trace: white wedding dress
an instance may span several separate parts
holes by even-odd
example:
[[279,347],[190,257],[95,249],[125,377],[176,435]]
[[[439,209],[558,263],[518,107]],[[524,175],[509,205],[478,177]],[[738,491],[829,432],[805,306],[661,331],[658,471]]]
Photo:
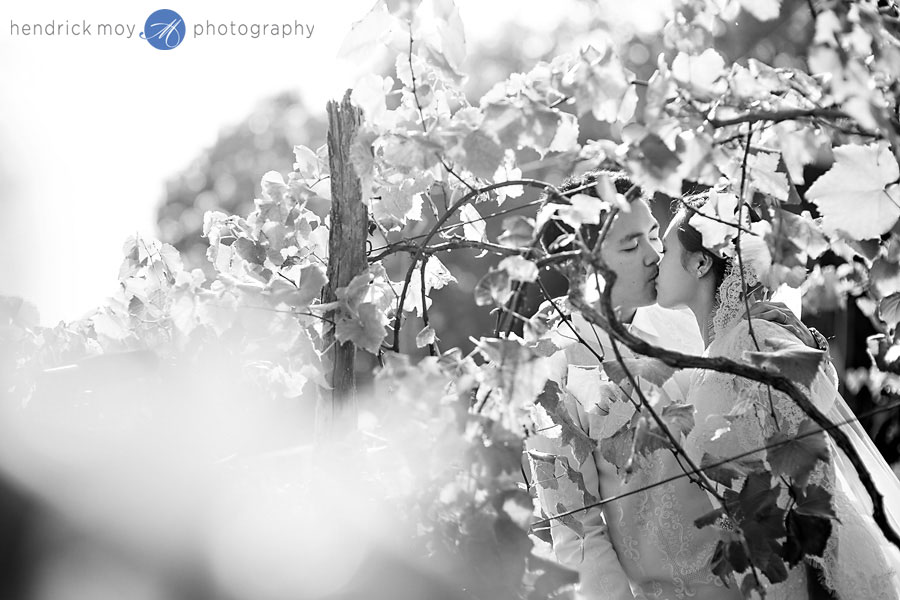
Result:
[[[651,485],[682,471],[669,450],[659,450],[637,460],[630,480],[608,461],[605,452],[635,411],[628,402],[614,401],[594,354],[613,356],[606,334],[573,314],[573,324],[594,352],[573,343],[549,359],[566,408],[576,425],[598,445],[584,460],[577,460],[546,416],[535,416],[537,433],[528,439],[529,451],[544,455],[541,468],[532,460],[533,482],[545,514],[552,515],[586,506],[585,490],[596,498],[621,497],[601,507],[576,512],[566,520],[552,519],[550,525],[554,553],[561,563],[580,572],[579,600],[716,600],[741,598],[739,580],[726,588],[711,569],[711,558],[722,533],[714,526],[697,529],[693,522],[719,505],[685,477],[662,485]],[[832,492],[837,518],[821,564],[825,582],[840,600],[900,600],[900,553],[885,539],[871,518],[871,503],[844,455],[831,443],[831,460],[810,479]],[[726,458],[766,445],[769,401],[765,386],[734,376],[705,370],[678,373],[664,385],[661,402],[688,403],[695,405],[695,426],[685,440],[685,449],[698,464],[705,453]],[[705,354],[743,360],[745,351],[755,350],[743,312],[743,303],[733,299],[719,305],[717,334]],[[675,326],[687,317],[656,307],[661,317],[655,324],[630,325],[633,334],[653,344],[697,355],[702,349],[698,334]],[[885,497],[885,505],[896,521],[900,510],[900,484],[858,424],[844,427]],[[812,400],[833,423],[851,420],[853,416],[837,392],[833,367],[827,362],[811,386]],[[768,599],[809,599],[805,569],[802,564],[792,570],[786,581],[768,586]],[[794,434],[805,416],[786,395],[772,393],[783,433]],[[802,343],[780,326],[757,320],[752,321],[758,340],[779,340],[802,347]],[[578,472],[583,486],[577,486],[564,475],[568,468]],[[678,347],[697,336],[698,347]],[[741,406],[732,423],[725,418]],[[741,481],[731,483],[739,490]],[[633,356],[623,347],[625,357]]]
[[[824,583],[840,600],[900,600],[900,551],[888,542],[873,520],[871,502],[849,460],[828,436],[830,459],[827,465],[822,464],[814,471],[810,481],[827,489],[833,496],[833,508],[837,517],[823,557],[818,561]],[[774,407],[781,433],[793,437],[807,416],[787,395],[772,391],[771,401],[765,385],[736,376],[707,370],[693,372],[687,400],[695,406],[695,426],[686,440],[686,451],[698,464],[706,453],[715,458],[727,458],[764,446],[777,425],[771,415]],[[900,484],[857,421],[843,428],[863,459],[885,499],[885,508],[896,527],[900,513]],[[734,309],[716,314],[714,338],[706,351],[707,356],[744,360],[744,352],[757,350],[742,310]],[[853,419],[853,415],[837,391],[833,367],[826,360],[809,389],[800,387],[833,424]],[[790,570],[787,581],[767,586],[768,599],[808,599],[806,569],[801,564]],[[781,326],[754,318],[751,329],[764,352],[773,339],[803,349],[801,342]],[[778,502],[783,509],[790,501],[785,491]],[[739,490],[742,479],[731,484]],[[752,456],[762,459],[764,454]]]

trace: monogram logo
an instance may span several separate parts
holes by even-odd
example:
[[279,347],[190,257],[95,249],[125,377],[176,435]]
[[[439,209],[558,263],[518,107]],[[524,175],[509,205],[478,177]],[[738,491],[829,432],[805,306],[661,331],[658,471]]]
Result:
[[146,40],[155,48],[161,50],[169,50],[178,46],[184,38],[186,27],[184,21],[177,12],[167,9],[161,9],[152,13],[146,21],[144,31],[140,34],[141,38]]

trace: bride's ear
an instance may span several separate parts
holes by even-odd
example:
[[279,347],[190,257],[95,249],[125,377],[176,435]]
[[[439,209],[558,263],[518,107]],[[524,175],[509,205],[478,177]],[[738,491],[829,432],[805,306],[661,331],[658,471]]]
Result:
[[705,252],[696,252],[696,259],[692,261],[695,267],[693,272],[697,277],[699,279],[704,277],[712,269],[713,263],[712,259]]

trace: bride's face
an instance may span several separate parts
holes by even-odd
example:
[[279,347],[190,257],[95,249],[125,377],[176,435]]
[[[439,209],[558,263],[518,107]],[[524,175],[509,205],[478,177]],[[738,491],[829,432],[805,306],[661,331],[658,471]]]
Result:
[[679,219],[675,218],[671,223],[663,238],[663,254],[659,267],[659,274],[657,280],[657,303],[664,308],[674,308],[688,305],[698,291],[698,278],[696,274],[696,267],[691,269],[693,253],[686,252],[678,237],[677,230]]

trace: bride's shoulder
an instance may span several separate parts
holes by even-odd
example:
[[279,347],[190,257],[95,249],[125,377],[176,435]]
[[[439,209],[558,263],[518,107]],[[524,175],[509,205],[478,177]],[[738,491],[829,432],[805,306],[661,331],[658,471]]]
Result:
[[730,355],[738,351],[749,350],[756,350],[757,343],[762,348],[766,340],[781,340],[801,344],[800,340],[786,329],[778,324],[768,321],[754,318],[748,321],[745,317],[737,321],[715,338],[710,346],[710,354],[723,355]]

